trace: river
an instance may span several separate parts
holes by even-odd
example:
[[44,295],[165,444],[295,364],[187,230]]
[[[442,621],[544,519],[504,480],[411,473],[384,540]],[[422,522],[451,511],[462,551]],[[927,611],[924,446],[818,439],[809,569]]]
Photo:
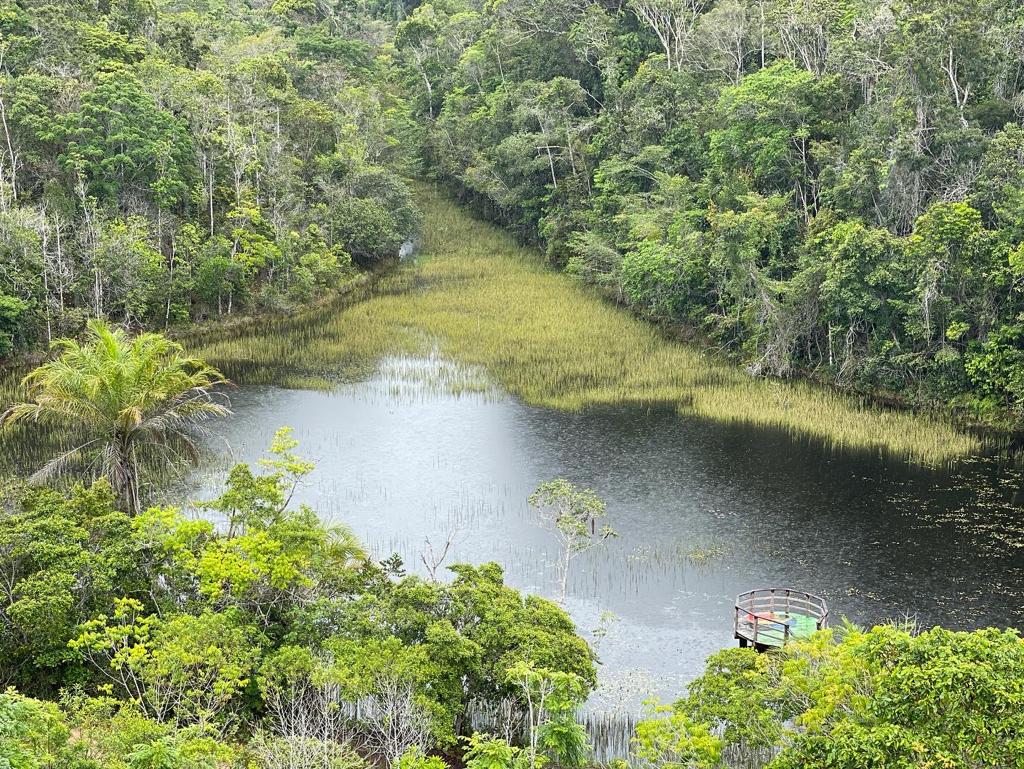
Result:
[[994,459],[972,459],[946,470],[931,470],[873,456],[834,452],[780,433],[682,418],[670,411],[605,407],[574,413],[532,407],[496,390],[455,395],[428,384],[445,361],[428,358],[387,358],[371,378],[329,392],[246,386],[232,396],[234,416],[223,422],[210,448],[216,458],[194,477],[194,495],[214,494],[230,461],[255,461],[279,426],[293,426],[302,454],[318,464],[299,496],[327,520],[347,522],[380,559],[397,552],[410,572],[424,573],[420,556],[428,539],[437,549],[453,538],[449,562],[497,561],[505,567],[508,583],[523,590],[554,597],[556,541],[538,523],[525,499],[540,481],[561,477],[594,489],[608,504],[609,522],[620,536],[573,563],[566,607],[600,655],[600,686],[588,706],[595,719],[638,713],[642,700],[654,694],[668,701],[682,694],[708,654],[731,645],[734,595],[752,587],[787,586],[818,593],[829,601],[834,618],[867,624],[904,617],[957,629],[1024,624],[1024,517],[1020,516],[1021,472]]

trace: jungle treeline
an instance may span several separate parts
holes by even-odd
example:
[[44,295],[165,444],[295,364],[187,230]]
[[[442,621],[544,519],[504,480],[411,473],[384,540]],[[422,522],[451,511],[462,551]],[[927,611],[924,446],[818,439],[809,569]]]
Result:
[[82,331],[87,317],[107,318],[131,328],[162,329],[174,323],[256,309],[280,310],[298,306],[352,277],[355,269],[396,253],[417,224],[417,212],[404,179],[411,150],[394,67],[379,52],[391,38],[391,26],[355,9],[327,8],[314,20],[293,19],[287,3],[114,1],[110,2],[28,2],[0,3],[0,272],[0,357]]
[[488,213],[545,246],[553,263],[603,287],[647,317],[681,328],[764,376],[807,375],[842,387],[885,393],[909,402],[957,409],[973,417],[1020,411],[1024,394],[1021,274],[1024,269],[1024,13],[1020,3],[950,0],[634,0],[619,2],[512,0],[484,3],[440,0],[416,6],[397,27],[396,46],[407,69],[416,122],[424,126],[423,154],[428,171],[453,184]]
[[81,331],[90,316],[147,329],[249,310],[296,308],[382,259],[394,257],[421,223],[407,179],[425,176],[444,181],[491,218],[545,247],[553,264],[602,287],[646,317],[672,326],[765,376],[806,375],[844,388],[875,392],[980,418],[1020,414],[1024,397],[1024,327],[1020,277],[1024,267],[1024,14],[1019,3],[951,0],[724,0],[341,2],[302,0],[120,0],[80,3],[21,0],[0,5],[0,356]]

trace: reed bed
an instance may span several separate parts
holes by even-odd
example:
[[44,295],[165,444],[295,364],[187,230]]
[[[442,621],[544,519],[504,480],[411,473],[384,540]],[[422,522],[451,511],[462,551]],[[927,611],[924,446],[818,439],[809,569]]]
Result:
[[[890,453],[917,463],[938,465],[981,450],[979,439],[938,418],[882,408],[807,383],[771,381],[749,377],[742,369],[666,337],[655,328],[568,277],[550,270],[535,250],[524,247],[498,228],[474,219],[456,205],[428,189],[421,196],[427,224],[418,264],[401,268],[356,295],[303,314],[225,335],[205,335],[195,350],[238,382],[310,387],[369,376],[386,357],[440,355],[486,375],[495,384],[532,405],[569,410],[599,405],[669,406],[687,416],[780,429],[841,449]],[[451,391],[480,391],[479,376],[463,377],[446,373]]]
[[[54,455],[62,446],[66,446],[76,437],[69,430],[50,425],[40,426],[30,423],[20,423],[0,430],[0,479],[8,480],[15,476],[25,476],[35,471]],[[0,369],[0,413],[4,413],[10,404],[26,400],[27,394],[21,382],[28,369],[19,366]]]

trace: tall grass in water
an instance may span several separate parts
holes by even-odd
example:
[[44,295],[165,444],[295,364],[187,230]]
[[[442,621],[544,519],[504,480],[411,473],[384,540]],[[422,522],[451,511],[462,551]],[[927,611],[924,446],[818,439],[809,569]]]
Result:
[[[77,436],[68,430],[51,424],[37,425],[30,422],[17,424],[0,429],[0,479],[5,480],[15,476],[25,476],[37,470],[63,447],[68,447]],[[4,412],[11,404],[25,401],[29,394],[20,382],[30,369],[18,366],[0,369],[0,413]]]
[[803,383],[784,383],[751,378],[739,368],[665,338],[657,330],[565,276],[550,270],[534,250],[520,246],[502,230],[474,219],[443,197],[425,191],[421,198],[426,218],[420,263],[383,278],[358,301],[346,299],[333,306],[223,337],[210,335],[196,351],[237,381],[325,387],[332,378],[366,375],[384,355],[438,353],[460,363],[485,370],[495,383],[533,405],[573,410],[600,404],[671,405],[684,415],[781,429],[837,447],[889,452],[920,463],[939,464],[980,450],[979,440],[933,417],[871,407],[847,396]]

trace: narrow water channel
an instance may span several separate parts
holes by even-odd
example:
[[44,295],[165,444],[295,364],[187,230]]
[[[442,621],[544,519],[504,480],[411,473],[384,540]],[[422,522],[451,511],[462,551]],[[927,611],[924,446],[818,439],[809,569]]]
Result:
[[905,617],[962,630],[987,625],[1024,626],[1024,522],[1020,471],[992,460],[971,460],[944,471],[929,470],[867,456],[837,454],[775,432],[682,419],[673,412],[606,407],[574,414],[531,407],[498,392],[451,395],[429,385],[431,368],[448,364],[434,360],[399,358],[384,361],[375,377],[328,392],[246,387],[233,394],[234,417],[224,421],[211,448],[217,458],[195,475],[196,496],[219,488],[229,461],[255,461],[279,426],[293,426],[302,454],[316,461],[317,469],[299,495],[327,520],[349,523],[379,559],[398,552],[410,572],[421,572],[426,539],[440,547],[453,534],[451,561],[500,561],[512,586],[551,597],[555,594],[555,539],[537,524],[525,500],[539,482],[561,476],[594,489],[607,501],[611,523],[620,536],[572,565],[567,609],[601,656],[600,688],[589,704],[592,714],[632,714],[648,696],[675,699],[700,670],[706,655],[731,644],[734,594],[752,587],[786,585],[823,594],[835,616],[866,624]]

